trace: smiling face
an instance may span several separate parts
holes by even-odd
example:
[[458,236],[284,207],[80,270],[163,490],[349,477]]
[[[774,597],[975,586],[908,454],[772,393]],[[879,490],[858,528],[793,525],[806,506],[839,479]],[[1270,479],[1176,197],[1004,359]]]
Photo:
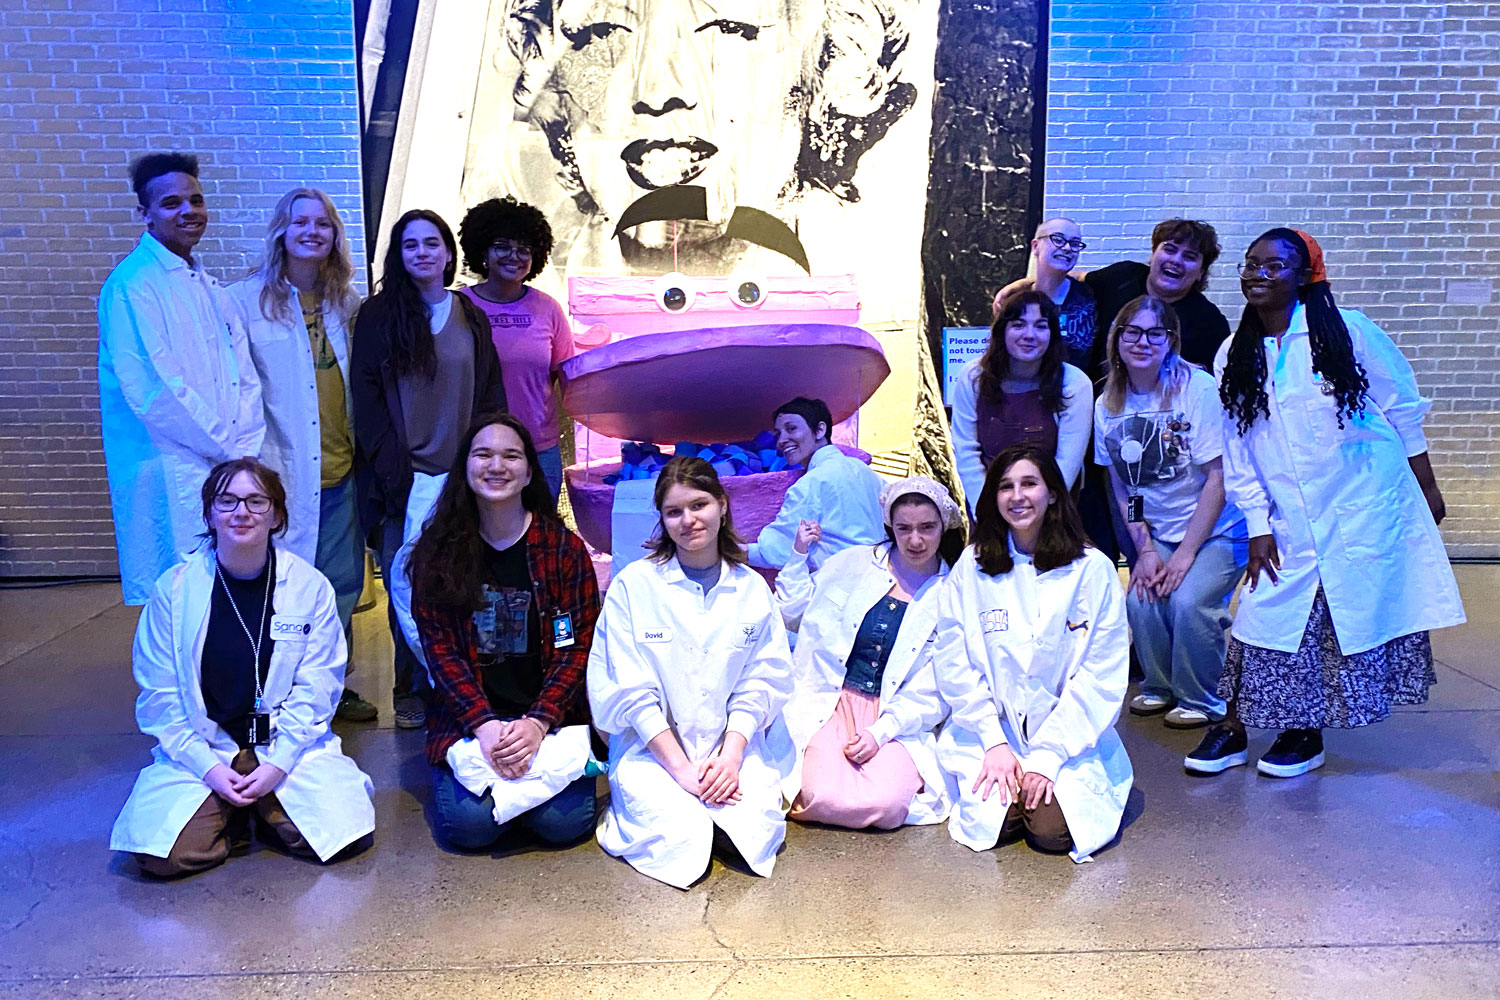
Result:
[[773,430],[776,435],[776,448],[789,464],[806,466],[815,452],[827,443],[828,428],[820,421],[816,430],[823,432],[817,435],[802,415],[791,413],[783,413],[776,418]]
[[1018,540],[1034,539],[1039,535],[1043,519],[1048,508],[1055,500],[1045,483],[1037,465],[1028,459],[1020,459],[1002,473],[997,494],[997,505],[1000,513]]
[[292,203],[289,223],[282,240],[288,258],[322,262],[327,259],[335,247],[336,232],[333,220],[322,201],[315,198],[298,198]]
[[1123,326],[1116,330],[1118,355],[1128,371],[1139,376],[1155,377],[1160,370],[1169,350],[1169,333],[1154,312],[1142,307]]
[[1202,253],[1192,244],[1167,239],[1155,247],[1150,258],[1147,286],[1149,292],[1169,302],[1174,302],[1198,288],[1203,279],[1204,265]]
[[1013,363],[1019,363],[1023,366],[1039,363],[1045,353],[1051,338],[1050,325],[1037,304],[1028,304],[1019,317],[1006,324],[1004,331],[1006,350]]
[[[1039,275],[1045,270],[1066,274],[1076,266],[1083,248],[1080,227],[1070,219],[1058,218],[1043,223],[1039,228],[1037,237],[1031,243],[1032,253],[1036,261]],[[1059,240],[1063,241],[1060,247]]]
[[530,273],[533,259],[533,249],[524,243],[506,238],[499,238],[487,249],[485,258],[486,276],[504,283],[520,283],[525,281]]
[[521,491],[531,480],[531,471],[524,445],[519,435],[511,428],[502,424],[492,424],[481,429],[471,441],[466,464],[466,476],[468,484],[480,505],[496,505],[521,502]]
[[530,118],[548,133],[560,162],[609,220],[650,190],[689,182],[707,187],[710,218],[721,225],[737,203],[770,210],[780,188],[790,179],[801,142],[797,104],[808,100],[796,86],[809,53],[820,37],[806,12],[817,4],[770,0],[559,0],[553,16],[556,42],[550,70],[529,103]]
[[445,270],[453,258],[438,228],[426,219],[417,218],[408,222],[402,233],[400,245],[403,265],[414,283],[420,286],[442,286]]
[[938,558],[943,529],[943,520],[938,508],[931,501],[924,498],[907,501],[903,498],[893,506],[891,514],[891,530],[900,556],[909,565],[915,568],[925,568]]
[[204,234],[209,217],[199,180],[187,173],[173,172],[154,178],[145,185],[146,204],[138,209],[144,218],[147,229],[165,248],[186,259]]
[[263,500],[270,508],[261,513],[253,513],[246,502],[239,502],[231,512],[218,509],[218,497],[210,513],[209,525],[213,533],[216,545],[221,548],[229,547],[251,551],[265,551],[271,532],[276,526],[276,512],[263,487],[249,471],[240,471],[233,476],[219,494],[219,499],[228,496],[258,504]]
[[1248,304],[1258,310],[1272,311],[1289,308],[1295,301],[1298,286],[1303,277],[1303,263],[1296,248],[1286,240],[1273,239],[1257,241],[1247,253],[1241,275],[1241,290]]
[[665,494],[659,511],[663,528],[681,554],[693,555],[717,550],[718,537],[725,510],[724,505],[710,494],[678,482],[672,485]]

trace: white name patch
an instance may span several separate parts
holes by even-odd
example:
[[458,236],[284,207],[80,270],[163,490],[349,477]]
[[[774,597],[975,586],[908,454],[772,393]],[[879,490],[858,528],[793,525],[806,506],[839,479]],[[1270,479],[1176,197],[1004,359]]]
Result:
[[982,628],[984,634],[1007,631],[1009,626],[1007,609],[993,609],[981,612],[980,617]]
[[659,626],[661,627],[645,627],[638,630],[637,640],[641,643],[666,643],[673,640],[673,630],[669,627]]
[[272,616],[270,627],[270,637],[275,640],[282,641],[306,641],[311,631],[311,618],[303,616],[277,614]]

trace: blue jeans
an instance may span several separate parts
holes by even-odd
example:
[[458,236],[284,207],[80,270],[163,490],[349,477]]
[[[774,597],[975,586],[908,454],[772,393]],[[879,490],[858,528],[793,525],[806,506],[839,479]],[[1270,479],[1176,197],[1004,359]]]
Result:
[[476,797],[459,783],[448,766],[435,764],[432,768],[437,831],[440,838],[456,849],[471,851],[487,849],[511,829],[524,829],[547,844],[572,844],[593,833],[596,819],[596,779],[592,776],[581,778],[567,786],[550,800],[504,824],[497,824],[493,818],[494,802],[489,791],[482,797]]
[[558,498],[562,489],[563,477],[563,469],[559,444],[538,453],[538,461],[554,500]]
[[315,567],[328,578],[335,589],[337,610],[347,638],[353,610],[363,589],[364,579],[364,547],[359,537],[354,480],[349,475],[340,484],[320,490],[320,514]]
[[[1180,706],[1203,711],[1216,720],[1224,717],[1227,705],[1215,693],[1224,662],[1230,598],[1248,562],[1248,543],[1218,535],[1205,541],[1179,587],[1165,599],[1148,604],[1132,593],[1127,596],[1127,614],[1132,634],[1132,641],[1144,671],[1141,692],[1175,699]],[[1178,546],[1157,540],[1153,541],[1163,563],[1169,559]]]

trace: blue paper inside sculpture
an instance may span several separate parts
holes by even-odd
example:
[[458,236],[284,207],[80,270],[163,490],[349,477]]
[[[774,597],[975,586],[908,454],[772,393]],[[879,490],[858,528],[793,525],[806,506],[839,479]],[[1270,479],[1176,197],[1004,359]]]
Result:
[[622,481],[653,479],[674,455],[695,455],[708,461],[722,478],[783,471],[801,466],[791,466],[775,449],[775,434],[765,430],[752,440],[734,443],[703,444],[685,441],[676,442],[669,453],[651,442],[623,442],[620,449],[622,463],[619,470],[603,476],[603,482],[610,486]]

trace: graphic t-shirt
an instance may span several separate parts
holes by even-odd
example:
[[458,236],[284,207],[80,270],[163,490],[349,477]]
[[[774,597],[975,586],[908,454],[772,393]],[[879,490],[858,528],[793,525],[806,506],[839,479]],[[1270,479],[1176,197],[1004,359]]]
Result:
[[1088,375],[1091,381],[1104,375],[1103,352],[1095,349],[1102,341],[1099,335],[1095,295],[1083,281],[1070,280],[1068,290],[1059,308],[1060,331],[1067,345],[1069,353],[1068,362]]
[[480,681],[493,712],[503,718],[521,717],[530,710],[541,690],[543,678],[539,616],[533,597],[533,587],[527,563],[527,544],[524,537],[506,549],[497,550],[487,545],[484,553],[485,579],[482,590],[483,607],[474,613]]
[[552,371],[576,354],[571,325],[561,303],[545,293],[528,287],[520,299],[505,304],[484,299],[472,286],[461,290],[489,319],[492,339],[501,363],[502,377],[509,409],[528,429],[539,452],[559,444],[558,410],[551,381]]
[[[1108,412],[1103,396],[1095,404],[1095,462],[1114,469],[1127,495],[1136,494],[1143,498],[1144,515],[1154,539],[1174,544],[1182,540],[1207,478],[1201,466],[1223,455],[1223,415],[1214,378],[1194,367],[1187,383],[1170,404],[1163,402],[1160,391],[1150,394],[1127,393],[1120,414]],[[1227,503],[1211,535],[1231,533],[1244,538],[1244,520],[1238,510]]]

